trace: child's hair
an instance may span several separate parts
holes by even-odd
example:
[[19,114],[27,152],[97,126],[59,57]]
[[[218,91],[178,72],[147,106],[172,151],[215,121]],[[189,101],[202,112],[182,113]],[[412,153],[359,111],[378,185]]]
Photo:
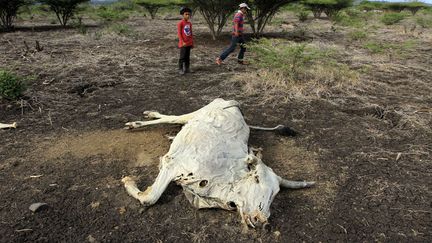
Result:
[[192,10],[190,8],[186,7],[182,7],[180,10],[180,14],[182,15],[187,12],[192,13]]

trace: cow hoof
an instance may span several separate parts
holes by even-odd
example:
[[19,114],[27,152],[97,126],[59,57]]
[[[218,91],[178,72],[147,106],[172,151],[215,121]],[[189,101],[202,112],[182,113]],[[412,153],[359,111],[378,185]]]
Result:
[[135,184],[135,182],[133,178],[128,176],[125,177],[121,180],[123,184],[124,183],[125,185],[130,184]]

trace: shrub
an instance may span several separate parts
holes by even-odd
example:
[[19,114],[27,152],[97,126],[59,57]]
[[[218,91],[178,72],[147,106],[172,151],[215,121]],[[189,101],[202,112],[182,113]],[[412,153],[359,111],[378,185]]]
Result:
[[361,41],[367,39],[367,32],[366,32],[363,30],[355,30],[357,31],[350,32],[349,35],[350,39],[354,41]]
[[395,24],[399,22],[405,18],[405,15],[401,13],[387,13],[382,16],[381,21],[382,22],[386,25],[391,25]]
[[24,80],[20,77],[14,74],[7,71],[1,70],[0,71],[0,96],[4,98],[9,100],[13,100],[17,99],[22,96],[24,91],[26,90],[26,86]]
[[414,15],[420,10],[427,7],[428,6],[424,3],[420,2],[410,2],[405,4],[405,9],[409,11]]
[[134,3],[143,7],[148,11],[151,17],[151,19],[155,19],[156,15],[160,8],[183,5],[183,4],[187,4],[187,0],[134,0]]
[[363,1],[359,4],[358,8],[361,10],[367,11],[367,12],[375,10],[380,10],[384,9],[385,2],[375,1],[373,2],[369,1]]
[[135,35],[135,30],[132,29],[129,25],[123,24],[113,24],[107,27],[107,32],[116,34],[122,36],[131,36]]
[[297,96],[311,96],[327,94],[347,88],[358,80],[358,73],[352,70],[345,64],[337,62],[338,53],[334,50],[326,48],[314,46],[310,44],[299,44],[277,39],[267,39],[263,38],[247,45],[253,54],[252,64],[259,68],[257,74],[249,74],[243,81],[246,92],[250,94],[259,94],[269,101],[288,99]]
[[296,15],[300,22],[304,22],[308,19],[309,11],[302,9],[296,14]]
[[128,15],[123,11],[118,10],[114,8],[110,7],[101,6],[97,11],[97,15],[105,21],[109,22],[112,21],[120,21],[128,18]]
[[2,29],[9,30],[13,28],[13,22],[16,17],[18,9],[22,6],[30,3],[30,1],[26,0],[0,0],[0,22]]
[[416,19],[416,23],[422,27],[423,28],[432,28],[432,18],[428,18],[425,16],[420,16],[422,17],[417,17]]
[[50,6],[51,10],[54,11],[61,25],[66,26],[68,21],[75,13],[77,9],[78,4],[90,1],[88,0],[40,0],[40,2],[44,3]]
[[353,2],[353,0],[306,0],[302,3],[306,6],[309,7],[314,14],[315,17],[320,17],[323,11],[330,18],[334,16],[341,10],[348,7],[352,6]]

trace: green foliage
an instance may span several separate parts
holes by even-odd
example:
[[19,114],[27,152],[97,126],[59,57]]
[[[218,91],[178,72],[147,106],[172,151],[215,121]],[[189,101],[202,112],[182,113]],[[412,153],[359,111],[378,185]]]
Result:
[[383,10],[386,3],[385,2],[373,1],[363,1],[359,4],[358,8],[361,10],[364,10],[368,12],[370,11],[377,10]]
[[130,37],[135,35],[136,34],[135,30],[132,29],[129,25],[123,24],[113,24],[107,27],[107,32],[109,33],[113,33],[122,36],[128,36]]
[[300,22],[304,22],[308,19],[309,11],[305,10],[300,10],[296,15]]
[[346,12],[342,11],[337,13],[333,15],[332,14],[330,19],[334,22],[340,25],[344,26],[348,26],[358,28],[364,26],[365,22],[365,20],[359,17],[353,17],[349,16]]
[[105,21],[109,22],[112,21],[120,21],[128,18],[129,17],[127,13],[124,11],[122,11],[112,7],[113,6],[100,6],[97,11],[97,15]]
[[350,39],[354,41],[365,41],[363,40],[367,39],[367,32],[363,30],[356,30],[349,33],[349,35]]
[[263,38],[256,41],[249,43],[248,47],[253,54],[252,64],[259,68],[259,74],[258,79],[251,77],[245,82],[247,92],[253,91],[258,92],[271,99],[279,99],[283,97],[299,94],[304,95],[314,95],[326,92],[336,87],[342,87],[358,80],[358,73],[351,70],[347,65],[336,61],[339,55],[336,50],[310,44],[300,44],[278,39],[267,39]]
[[15,100],[22,96],[24,91],[26,90],[26,86],[23,78],[20,77],[10,72],[2,70],[0,70],[0,97],[2,97],[9,100]]
[[428,6],[424,3],[420,2],[407,2],[409,3],[405,3],[405,9],[409,11],[414,15],[420,10],[427,7]]
[[420,16],[416,18],[416,23],[422,27],[423,28],[432,28],[432,17],[428,16]]
[[406,6],[404,3],[399,2],[396,2],[392,3],[387,3],[384,5],[384,9],[396,12],[400,12],[404,10]]
[[168,7],[175,6],[190,5],[191,1],[185,0],[134,0],[134,3],[143,7],[148,11],[152,19],[155,19],[156,17],[157,12],[162,8],[166,8]]
[[13,22],[16,17],[18,9],[22,6],[23,6],[30,3],[30,1],[28,0],[0,0],[0,26],[2,29],[9,30],[13,28]]
[[353,2],[353,0],[304,0],[303,3],[306,6],[313,12],[316,18],[321,16],[322,12],[326,13],[327,16],[331,18],[335,16],[339,11],[345,8],[352,6]]
[[397,23],[401,21],[405,18],[405,14],[401,13],[385,13],[381,18],[381,22],[382,22],[386,25],[392,25]]
[[419,43],[415,40],[407,40],[407,41],[400,43],[392,43],[384,42],[370,41],[364,44],[363,47],[373,54],[386,54],[399,56],[403,57],[411,53],[412,54],[414,49],[418,46]]
[[61,25],[66,26],[70,18],[76,13],[78,5],[85,2],[87,2],[90,0],[40,0],[40,2],[44,3],[50,6],[51,10],[54,11]]

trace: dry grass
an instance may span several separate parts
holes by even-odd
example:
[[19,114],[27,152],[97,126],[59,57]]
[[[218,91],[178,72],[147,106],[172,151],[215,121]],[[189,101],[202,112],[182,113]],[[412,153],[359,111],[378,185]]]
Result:
[[247,95],[260,95],[264,103],[281,102],[286,102],[292,99],[302,99],[319,98],[329,96],[335,93],[346,92],[352,87],[356,86],[359,80],[359,74],[347,65],[336,60],[336,56],[340,55],[334,48],[320,46],[316,44],[303,45],[279,40],[268,40],[264,39],[250,46],[254,55],[254,63],[259,69],[255,72],[248,73],[243,76],[236,79],[243,87]]

